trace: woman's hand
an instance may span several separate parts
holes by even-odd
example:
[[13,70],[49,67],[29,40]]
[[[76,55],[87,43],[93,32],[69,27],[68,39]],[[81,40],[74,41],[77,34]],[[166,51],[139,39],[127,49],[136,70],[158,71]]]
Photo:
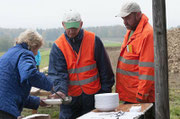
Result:
[[40,106],[44,107],[48,105],[42,100],[45,100],[45,98],[41,98],[40,101]]

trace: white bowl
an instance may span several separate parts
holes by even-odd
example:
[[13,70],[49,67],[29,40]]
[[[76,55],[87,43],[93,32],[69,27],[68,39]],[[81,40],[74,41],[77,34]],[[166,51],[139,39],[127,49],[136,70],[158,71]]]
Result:
[[26,117],[21,118],[23,119],[50,119],[50,115],[48,114],[32,114],[34,115],[30,115]]
[[95,108],[99,110],[100,111],[111,111],[115,109],[115,108],[119,106],[119,98],[118,93],[105,93],[101,94],[96,94],[95,97]]
[[42,100],[47,104],[52,104],[50,105],[58,104],[62,104],[62,99],[44,99],[46,100]]

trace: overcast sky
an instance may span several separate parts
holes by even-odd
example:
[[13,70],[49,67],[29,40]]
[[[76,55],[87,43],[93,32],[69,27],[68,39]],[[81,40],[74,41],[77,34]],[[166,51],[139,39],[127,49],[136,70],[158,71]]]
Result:
[[[42,29],[49,28],[57,28],[62,27],[61,23],[63,14],[65,10],[71,9],[75,9],[75,10],[80,12],[82,18],[84,23],[84,27],[95,26],[100,26],[119,25],[123,25],[121,18],[118,18],[114,16],[119,13],[121,4],[127,0],[0,0],[0,27],[7,28],[44,28]],[[166,0],[166,10],[167,26],[168,28],[173,27],[180,25],[180,0]],[[152,23],[152,0],[133,0],[136,1],[141,6],[142,12],[146,14],[149,18],[151,25]]]

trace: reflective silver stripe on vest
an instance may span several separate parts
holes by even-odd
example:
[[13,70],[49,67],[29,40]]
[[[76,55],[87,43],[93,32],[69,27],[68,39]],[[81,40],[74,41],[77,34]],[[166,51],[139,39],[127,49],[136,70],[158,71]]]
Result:
[[93,69],[96,68],[96,64],[91,64],[93,65],[89,65],[84,67],[73,69],[69,69],[68,72],[71,73],[79,73],[88,71]]
[[128,64],[139,65],[139,67],[154,67],[154,63],[152,62],[139,62],[139,60],[128,60],[120,56],[119,59],[119,61],[124,62],[122,63]]
[[139,67],[154,67],[154,63],[152,62],[139,62]]
[[82,80],[78,81],[69,81],[69,84],[72,85],[84,85],[92,82],[96,80],[98,80],[96,79],[100,76],[98,74],[94,76],[87,79]]
[[127,64],[131,64],[138,65],[139,61],[140,60],[128,60],[120,56],[119,58],[119,62],[120,61]]
[[117,72],[123,74],[124,75],[133,76],[137,76],[140,78],[138,79],[149,80],[154,80],[154,76],[146,75],[139,75],[139,73],[137,72],[133,72],[127,71],[117,68]]
[[132,72],[123,70],[118,68],[117,71],[119,73],[130,76],[139,76],[139,73],[137,72]]
[[141,75],[140,74],[139,79],[148,80],[154,80],[154,76],[146,75]]

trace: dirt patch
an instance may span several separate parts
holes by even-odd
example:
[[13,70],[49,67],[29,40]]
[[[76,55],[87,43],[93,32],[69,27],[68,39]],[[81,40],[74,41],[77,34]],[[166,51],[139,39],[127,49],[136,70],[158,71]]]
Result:
[[180,72],[180,28],[173,28],[175,29],[168,30],[167,34],[168,48],[168,62],[169,72],[177,73]]
[[180,89],[180,74],[178,73],[169,73],[169,87],[172,89]]
[[113,70],[114,74],[116,73],[116,68],[118,60],[118,58],[120,54],[120,47],[106,47],[106,50],[109,56]]

